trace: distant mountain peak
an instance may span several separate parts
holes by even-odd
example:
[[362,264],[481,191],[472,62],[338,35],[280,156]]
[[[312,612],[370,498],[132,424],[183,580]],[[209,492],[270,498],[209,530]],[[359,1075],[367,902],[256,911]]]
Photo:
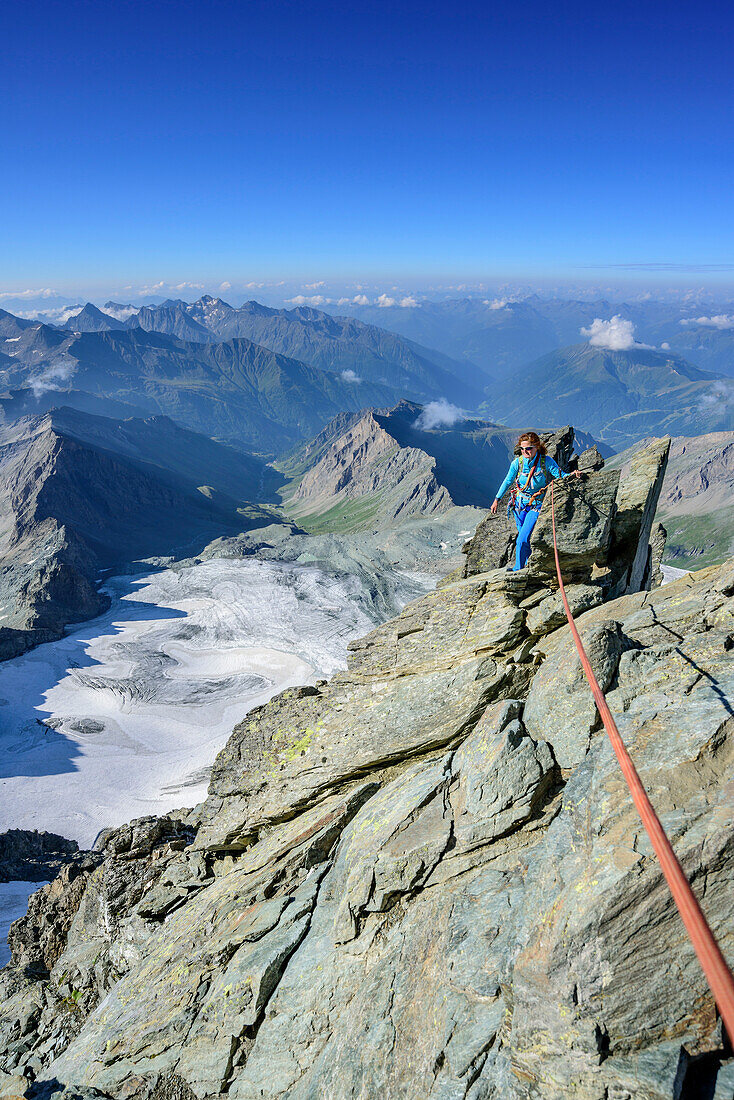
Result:
[[78,313],[69,318],[62,327],[67,330],[74,332],[86,332],[125,329],[125,323],[104,312],[91,302],[87,302]]

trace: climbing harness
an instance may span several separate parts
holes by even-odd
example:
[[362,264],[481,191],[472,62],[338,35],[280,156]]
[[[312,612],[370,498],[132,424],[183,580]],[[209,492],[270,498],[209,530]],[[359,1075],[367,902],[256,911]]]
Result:
[[734,1039],[734,978],[682,869],[668,838],[652,805],[622,739],[583,646],[568,603],[561,574],[556,536],[553,485],[551,481],[551,514],[555,561],[560,593],[571,633],[583,668],[603,723],[634,802],[659,862],[672,896],[712,992],[730,1039]]
[[536,498],[541,497],[538,511],[542,505],[542,500],[550,482],[554,479],[552,474],[549,480],[546,462],[546,456],[537,451],[523,487],[520,480],[522,463],[522,455],[519,459],[518,472],[514,486],[511,488],[507,511],[508,519],[512,516],[517,504],[517,498],[519,494],[525,495],[528,488],[531,484],[540,460],[541,469],[547,483],[530,496],[524,506],[528,509],[532,507]]

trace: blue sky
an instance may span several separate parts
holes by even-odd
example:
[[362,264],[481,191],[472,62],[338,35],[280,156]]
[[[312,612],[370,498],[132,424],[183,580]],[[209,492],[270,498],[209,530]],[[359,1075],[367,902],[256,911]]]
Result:
[[509,10],[485,4],[268,0],[37,2],[15,0],[4,7],[3,50],[4,99],[0,291],[46,286],[70,294],[190,282],[210,286],[254,280],[420,280],[645,277],[702,283],[734,282],[732,34],[734,21],[729,4],[521,4]]

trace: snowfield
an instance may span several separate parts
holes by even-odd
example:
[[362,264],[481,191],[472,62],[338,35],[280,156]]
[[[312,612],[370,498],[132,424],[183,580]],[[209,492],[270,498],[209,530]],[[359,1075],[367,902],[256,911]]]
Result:
[[252,708],[290,686],[308,683],[346,666],[346,644],[375,626],[368,595],[357,576],[334,578],[311,566],[260,561],[215,559],[180,570],[113,578],[105,586],[113,601],[110,610],[62,639],[0,665],[0,831],[10,828],[47,829],[90,846],[102,828],[121,824],[132,818],[196,804],[205,796],[209,769],[235,724]]

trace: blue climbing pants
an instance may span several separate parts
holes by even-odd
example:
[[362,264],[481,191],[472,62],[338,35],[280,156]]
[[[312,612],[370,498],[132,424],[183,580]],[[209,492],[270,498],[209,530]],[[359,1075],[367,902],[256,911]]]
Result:
[[529,508],[525,505],[519,505],[514,510],[514,516],[518,532],[516,547],[514,572],[524,567],[531,552],[530,543],[531,534],[539,516],[539,509]]

